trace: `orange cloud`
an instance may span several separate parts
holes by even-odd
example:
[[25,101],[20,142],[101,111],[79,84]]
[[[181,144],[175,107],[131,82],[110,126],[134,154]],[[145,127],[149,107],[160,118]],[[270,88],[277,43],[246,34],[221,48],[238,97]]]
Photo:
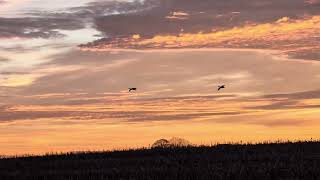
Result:
[[133,37],[131,38],[136,40],[141,38],[142,37],[138,34],[136,34],[132,36]]
[[[111,42],[99,44],[95,44],[81,47],[82,50],[97,51],[95,50],[104,51],[108,51],[111,49],[137,49],[160,48],[200,48],[204,47],[233,48],[257,48],[281,50],[285,53],[292,54],[297,53],[308,56],[308,52],[319,49],[319,46],[316,39],[320,34],[320,16],[313,16],[311,17],[307,17],[303,19],[295,20],[285,17],[278,20],[273,23],[257,24],[249,24],[239,27],[235,27],[230,29],[214,31],[207,33],[198,33],[194,34],[190,33],[181,33],[178,35],[157,35],[151,38],[127,39],[128,38],[118,39]],[[301,48],[305,48],[301,53]]]
[[180,47],[197,46],[218,45],[221,43],[230,41],[235,42],[247,41],[262,40],[268,41],[275,40],[297,40],[313,34],[318,34],[320,27],[320,16],[315,16],[309,19],[301,20],[297,20],[290,22],[288,18],[283,18],[279,20],[275,23],[271,23],[254,25],[247,25],[243,27],[237,27],[227,30],[208,33],[188,34],[181,34],[178,36],[169,36],[159,35],[154,37],[150,39],[146,39],[139,42],[133,42],[132,45],[158,47],[158,46],[171,47]]
[[175,12],[170,13],[170,15],[166,16],[166,19],[172,19],[183,20],[188,18],[189,14],[185,12],[179,11]]
[[4,85],[2,86],[13,87],[26,86],[31,84],[36,78],[36,76],[32,75],[17,75],[19,76],[14,76],[6,78],[7,79],[0,80],[0,84]]
[[282,18],[278,20],[277,19],[277,23],[284,23],[289,21],[291,19],[288,17],[284,17]]

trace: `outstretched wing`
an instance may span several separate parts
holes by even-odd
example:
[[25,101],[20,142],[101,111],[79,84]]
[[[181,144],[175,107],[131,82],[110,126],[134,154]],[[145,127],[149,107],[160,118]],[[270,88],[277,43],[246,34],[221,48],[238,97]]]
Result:
[[218,86],[218,91],[226,87],[224,86],[226,85],[220,85],[222,86]]

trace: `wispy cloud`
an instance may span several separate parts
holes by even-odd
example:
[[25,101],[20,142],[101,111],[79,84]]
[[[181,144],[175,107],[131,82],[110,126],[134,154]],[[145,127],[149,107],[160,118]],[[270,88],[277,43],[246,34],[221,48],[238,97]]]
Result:
[[35,10],[29,10],[23,13],[18,17],[0,17],[0,38],[58,38],[64,35],[58,30],[76,30],[83,29],[90,25],[94,23],[94,19],[99,17],[112,15],[115,14],[122,14],[133,13],[146,10],[151,8],[157,4],[153,5],[150,1],[144,3],[143,1],[128,2],[124,1],[99,1],[95,2],[88,3],[78,7],[70,7],[63,10],[43,10],[39,11]]
[[80,20],[61,18],[33,18],[25,17],[27,18],[21,17],[23,18],[0,18],[0,38],[18,38],[16,37],[25,38],[41,38],[58,37],[63,35],[56,30],[71,30],[84,28],[84,24]]
[[[319,90],[312,90],[319,81],[319,63],[310,61],[291,61],[283,59],[278,59],[266,54],[246,51],[198,50],[183,50],[140,52],[99,53],[91,52],[85,52],[75,51],[56,56],[49,62],[38,65],[32,74],[38,74],[31,83],[16,87],[16,91],[10,90],[12,97],[1,97],[1,102],[12,105],[1,111],[0,120],[4,123],[19,121],[47,119],[48,122],[54,119],[61,119],[65,122],[71,120],[73,124],[80,124],[86,121],[95,121],[110,122],[122,124],[132,123],[139,124],[143,123],[160,122],[166,123],[179,121],[184,122],[194,122],[201,121],[205,122],[246,124],[269,127],[286,126],[300,126],[308,120],[313,120],[318,113],[317,109],[320,104]],[[216,86],[221,82],[226,83],[227,87],[225,91],[216,94]],[[138,87],[138,91],[134,93],[128,93],[127,88],[131,85]],[[297,121],[304,113],[310,113],[302,121]],[[12,74],[13,77],[26,76],[22,74]],[[303,81],[307,76],[311,81]],[[292,118],[294,123],[289,123]],[[194,61],[195,57],[199,61]],[[274,114],[279,114],[275,118]]]
[[[138,99],[130,99],[127,95],[123,94],[125,98],[119,99],[120,94],[113,96],[82,94],[77,95],[73,94],[63,94],[59,95],[46,95],[41,98],[43,102],[49,101],[52,104],[26,105],[20,105],[6,106],[1,109],[0,116],[1,123],[14,122],[24,120],[51,119],[78,120],[73,122],[74,124],[83,123],[83,121],[101,120],[123,124],[129,123],[160,122],[183,121],[207,121],[219,123],[253,124],[261,126],[301,126],[305,120],[314,120],[315,116],[319,113],[318,109],[320,105],[320,98],[294,100],[277,97],[277,99],[260,96],[253,96],[246,98],[232,96],[232,99],[224,99],[224,96],[183,96],[172,98]],[[82,103],[68,104],[69,98],[71,103],[73,101],[82,100]],[[313,92],[309,91],[302,93],[308,94]],[[297,120],[304,115],[304,119]],[[53,99],[58,99],[55,104]],[[294,92],[289,96],[295,96]],[[61,99],[67,99],[64,103]]]
[[8,58],[0,57],[0,63],[2,63],[10,61]]

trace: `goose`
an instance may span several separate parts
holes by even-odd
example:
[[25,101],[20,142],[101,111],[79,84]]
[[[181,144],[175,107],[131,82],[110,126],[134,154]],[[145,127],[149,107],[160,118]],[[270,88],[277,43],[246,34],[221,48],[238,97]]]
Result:
[[129,92],[134,91],[138,90],[136,89],[138,88],[128,88]]

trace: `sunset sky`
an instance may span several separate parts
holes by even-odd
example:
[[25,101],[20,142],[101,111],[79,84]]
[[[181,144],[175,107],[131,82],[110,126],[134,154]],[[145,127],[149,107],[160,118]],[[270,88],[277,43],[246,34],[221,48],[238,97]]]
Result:
[[[234,142],[257,142],[264,141],[320,139],[320,0],[140,0],[0,0],[0,155],[29,154],[40,154],[48,152],[56,152],[146,147],[161,138],[182,137],[195,144],[204,144]],[[217,85],[225,84],[226,88],[217,93]],[[128,87],[136,87],[138,91],[128,93]]]

